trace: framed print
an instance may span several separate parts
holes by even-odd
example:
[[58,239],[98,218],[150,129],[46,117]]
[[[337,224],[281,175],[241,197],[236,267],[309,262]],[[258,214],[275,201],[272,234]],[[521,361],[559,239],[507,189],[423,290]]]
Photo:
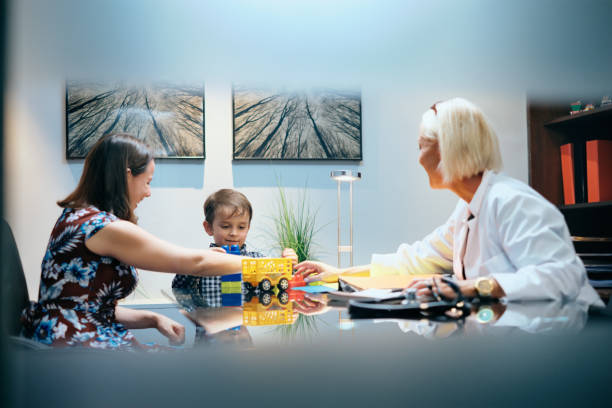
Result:
[[353,160],[358,161],[362,159],[361,116],[361,91],[320,88],[304,90],[273,90],[233,85],[233,159],[238,160]]
[[142,140],[154,151],[155,158],[190,158],[201,159],[205,157],[204,146],[204,85],[185,85],[162,83],[140,86],[121,83],[103,83],[68,81],[66,87],[66,159],[77,159],[84,158],[95,143],[105,134],[116,132],[129,133]]

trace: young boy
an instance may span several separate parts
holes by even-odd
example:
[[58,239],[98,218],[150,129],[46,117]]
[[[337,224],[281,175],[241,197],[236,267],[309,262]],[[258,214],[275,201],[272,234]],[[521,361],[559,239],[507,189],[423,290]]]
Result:
[[[251,204],[243,194],[233,189],[222,189],[209,196],[204,203],[205,220],[203,226],[207,234],[213,237],[214,242],[210,246],[215,247],[239,245],[241,255],[254,258],[266,257],[258,251],[248,251],[245,242],[249,230],[253,212]],[[176,275],[173,280],[172,289],[188,289],[208,299],[213,292],[220,292],[220,277],[199,277],[184,275]],[[293,249],[285,248],[282,253],[282,257],[291,259],[295,265],[299,259]],[[208,306],[221,306],[215,303]]]

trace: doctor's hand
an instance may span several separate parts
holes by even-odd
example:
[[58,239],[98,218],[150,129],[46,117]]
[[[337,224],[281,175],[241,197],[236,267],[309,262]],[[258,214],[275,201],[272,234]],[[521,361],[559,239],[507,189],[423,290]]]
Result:
[[296,265],[296,274],[301,274],[303,277],[306,283],[318,281],[336,281],[341,271],[341,270],[325,263],[314,261],[304,261]]
[[227,254],[227,252],[221,247],[212,247],[207,250],[209,250],[213,252],[219,252],[217,253]]
[[317,293],[311,294],[307,292],[302,300],[294,300],[293,306],[294,310],[301,314],[308,315],[315,315],[325,313],[330,309],[327,305],[327,298],[323,294]]
[[[441,276],[435,276],[428,278],[422,278],[413,280],[406,288],[405,291],[408,289],[416,289],[416,293],[417,297],[433,298],[438,300],[445,299],[453,299],[457,297],[457,294],[450,285],[443,280]],[[473,297],[475,291],[473,281],[455,281],[455,282],[464,296]]]

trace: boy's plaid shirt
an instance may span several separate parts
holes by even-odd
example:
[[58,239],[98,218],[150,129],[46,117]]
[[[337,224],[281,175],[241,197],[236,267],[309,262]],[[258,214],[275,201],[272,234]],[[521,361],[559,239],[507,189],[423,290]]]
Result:
[[[173,293],[180,304],[188,310],[199,307],[222,307],[221,276],[198,277],[189,275],[180,275],[176,274],[172,282]],[[245,243],[241,248],[240,255],[253,258],[262,258],[266,255],[256,251],[248,251]],[[210,247],[217,247],[219,246],[211,242]]]

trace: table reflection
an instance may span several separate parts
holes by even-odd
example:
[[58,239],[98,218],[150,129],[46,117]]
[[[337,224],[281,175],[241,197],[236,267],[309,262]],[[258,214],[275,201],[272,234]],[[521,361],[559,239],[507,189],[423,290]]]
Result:
[[378,330],[384,325],[388,333],[389,322],[396,325],[396,334],[410,334],[432,339],[442,339],[454,336],[488,335],[505,336],[514,333],[544,333],[577,332],[585,327],[589,314],[589,306],[581,303],[556,301],[544,302],[504,303],[468,303],[463,315],[448,317],[448,314],[397,316],[391,315],[365,319],[356,319],[348,313],[348,303],[330,299],[324,294],[312,294],[297,290],[258,292],[243,291],[240,295],[240,306],[224,305],[221,295],[210,292],[198,293],[175,289],[173,293],[182,309],[182,313],[196,325],[195,345],[228,344],[250,347],[254,346],[252,332],[265,333],[283,344],[320,337],[323,331],[350,332],[372,332],[372,325]]

